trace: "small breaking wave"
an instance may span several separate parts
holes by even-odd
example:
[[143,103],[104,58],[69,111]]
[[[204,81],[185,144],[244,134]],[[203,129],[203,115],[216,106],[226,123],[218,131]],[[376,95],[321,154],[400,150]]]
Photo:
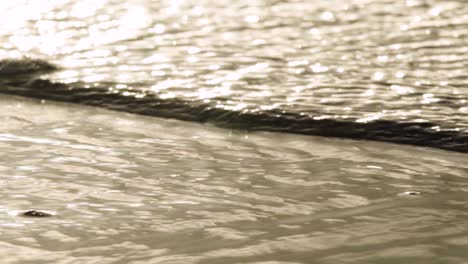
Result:
[[[143,115],[205,123],[211,123],[223,128],[242,129],[252,131],[263,131],[280,132],[331,137],[378,141],[429,147],[459,152],[468,153],[468,135],[457,131],[441,131],[433,128],[438,125],[431,122],[402,122],[387,120],[376,120],[363,123],[354,121],[316,118],[312,115],[307,115],[279,109],[263,110],[232,110],[216,107],[215,105],[198,101],[188,101],[175,98],[161,98],[157,94],[146,91],[137,91],[130,89],[120,89],[116,91],[108,88],[116,84],[108,83],[102,83],[90,87],[84,83],[63,83],[32,77],[39,73],[55,70],[57,67],[45,61],[33,59],[7,60],[0,61],[1,93],[94,106]],[[17,79],[18,74],[23,77]],[[320,117],[320,112],[315,114]]]
[[20,59],[6,59],[0,60],[0,75],[2,78],[10,76],[22,75],[27,74],[34,74],[47,72],[52,71],[58,68],[54,65],[44,60],[29,58],[22,58]]

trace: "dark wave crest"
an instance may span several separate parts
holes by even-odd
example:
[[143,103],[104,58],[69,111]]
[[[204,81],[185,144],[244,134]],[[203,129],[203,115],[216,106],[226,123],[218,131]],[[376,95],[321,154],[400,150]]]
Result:
[[379,141],[430,147],[460,152],[468,153],[468,135],[457,131],[439,131],[433,128],[438,125],[430,122],[401,122],[386,120],[379,120],[362,123],[352,121],[329,119],[316,119],[296,113],[276,109],[263,111],[234,111],[197,101],[188,101],[177,99],[162,99],[155,93],[131,90],[120,89],[116,92],[108,88],[113,85],[102,83],[87,89],[83,83],[66,84],[30,77],[36,73],[56,69],[54,65],[38,60],[29,60],[25,61],[0,61],[0,75],[3,79],[0,89],[2,93],[42,99],[60,101],[102,107],[114,110],[144,115],[198,122],[208,122],[224,128],[243,129],[251,131],[264,131],[281,132],[332,137]]
[[0,60],[0,77],[3,78],[11,76],[22,75],[27,74],[31,75],[56,70],[57,68],[56,66],[46,61],[38,59],[30,58],[22,58],[20,59],[6,59]]

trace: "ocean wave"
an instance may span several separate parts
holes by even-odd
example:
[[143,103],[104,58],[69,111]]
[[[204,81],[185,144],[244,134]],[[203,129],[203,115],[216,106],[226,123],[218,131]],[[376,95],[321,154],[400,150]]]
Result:
[[59,69],[56,66],[49,62],[44,60],[24,57],[26,58],[14,59],[6,59],[0,60],[0,77],[5,78],[18,75],[43,73]]
[[102,107],[119,111],[151,116],[214,124],[220,127],[253,131],[265,131],[280,132],[331,137],[378,141],[429,147],[459,152],[468,153],[468,134],[455,130],[447,131],[438,129],[438,124],[433,122],[407,122],[388,120],[376,120],[364,122],[325,118],[319,118],[321,113],[310,114],[306,115],[289,110],[281,109],[272,109],[268,110],[250,109],[233,110],[196,100],[192,101],[175,98],[162,98],[157,94],[149,91],[129,89],[108,89],[116,84],[102,82],[91,86],[82,82],[69,83],[55,82],[45,79],[37,78],[36,74],[57,69],[53,64],[42,60],[34,59],[6,60],[0,61],[0,74],[2,78],[0,92],[2,93],[42,99],[74,103]]

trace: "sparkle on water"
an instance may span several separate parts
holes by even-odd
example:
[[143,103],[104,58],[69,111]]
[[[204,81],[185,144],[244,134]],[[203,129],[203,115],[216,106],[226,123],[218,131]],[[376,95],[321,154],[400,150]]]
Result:
[[[5,263],[403,263],[465,263],[468,258],[467,196],[468,186],[467,154],[370,142],[359,142],[269,133],[247,133],[176,121],[136,116],[96,109],[28,100],[2,96],[0,100],[0,150],[3,155],[0,165],[0,227],[0,259]],[[43,76],[53,81],[81,83],[90,88],[106,83],[111,91],[131,97],[145,96],[142,92],[156,93],[163,99],[178,98],[212,104],[216,107],[237,111],[262,111],[284,109],[313,117],[317,120],[328,118],[364,123],[376,120],[387,120],[437,123],[432,130],[468,132],[468,74],[468,5],[465,1],[419,0],[286,1],[264,0],[234,1],[66,0],[0,1],[0,58],[41,58],[60,66],[60,70]],[[26,211],[46,212],[52,216],[46,218],[20,217]]]
[[379,119],[403,121],[434,121],[441,125],[439,129],[468,131],[466,112],[467,100],[462,89],[468,85],[465,72],[468,51],[467,32],[467,5],[462,1],[383,1],[353,0],[344,4],[340,1],[314,1],[306,3],[294,1],[199,1],[195,3],[188,1],[82,1],[25,1],[1,3],[3,40],[0,51],[2,57],[38,56],[59,62],[66,69],[48,77],[64,82],[111,82],[157,93],[163,98],[182,98],[211,102],[218,107],[255,111],[262,107],[266,109],[284,108],[325,118],[345,119],[366,122]]

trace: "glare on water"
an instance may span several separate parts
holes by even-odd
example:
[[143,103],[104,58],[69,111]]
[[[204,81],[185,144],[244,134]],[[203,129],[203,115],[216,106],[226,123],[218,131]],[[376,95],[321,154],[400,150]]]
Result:
[[[0,197],[0,258],[2,263],[384,263],[467,263],[468,230],[467,219],[468,164],[466,154],[391,144],[216,128],[210,125],[139,116],[83,106],[71,105],[1,95],[0,100]],[[156,93],[162,99],[178,99],[209,104],[216,108],[238,111],[256,112],[283,109],[319,120],[328,118],[365,124],[377,120],[437,123],[429,130],[468,132],[467,103],[468,5],[463,1],[413,0],[399,1],[358,0],[348,1],[150,1],[72,0],[36,1],[0,2],[0,58],[41,58],[57,64],[61,69],[41,77],[70,84],[79,83],[88,88],[106,84],[110,92],[138,98],[142,91]],[[51,217],[29,217],[23,213],[30,210],[48,213]]]

